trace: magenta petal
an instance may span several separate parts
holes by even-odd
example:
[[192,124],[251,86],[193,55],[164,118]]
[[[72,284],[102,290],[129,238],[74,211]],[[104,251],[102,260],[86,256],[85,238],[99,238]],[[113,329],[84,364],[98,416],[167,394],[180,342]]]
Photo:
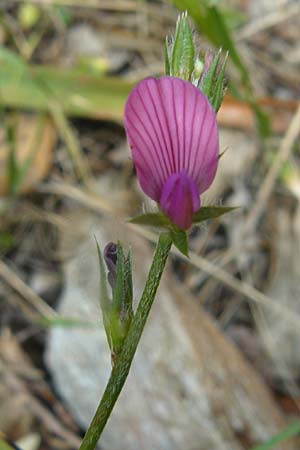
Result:
[[125,128],[130,146],[131,146],[133,159],[137,169],[137,174],[142,188],[146,194],[156,201],[160,201],[165,184],[170,176],[184,171],[196,184],[199,193],[204,192],[210,185],[214,178],[218,161],[218,132],[215,112],[204,94],[190,83],[178,78],[165,76],[159,79],[148,78],[140,82],[131,93],[125,106]]
[[168,179],[164,185],[160,201],[160,205],[165,214],[168,215],[177,226],[183,229],[188,229],[192,224],[192,220],[193,214],[199,210],[200,206],[200,199],[197,186],[193,180],[184,172],[179,172],[181,173],[172,174]]

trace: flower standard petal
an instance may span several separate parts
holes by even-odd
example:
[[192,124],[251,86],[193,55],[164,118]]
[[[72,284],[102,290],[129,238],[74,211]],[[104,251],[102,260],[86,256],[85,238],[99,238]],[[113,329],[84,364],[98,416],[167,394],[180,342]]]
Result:
[[[167,192],[166,182],[170,184],[170,177],[174,174],[181,174],[172,188],[173,201],[180,199],[183,217],[181,224],[191,223],[191,218],[187,219],[187,211],[195,211],[195,204],[201,205],[194,201],[196,185],[198,195],[206,190],[212,182],[217,168],[218,160],[218,132],[215,112],[205,95],[189,82],[175,77],[165,76],[159,79],[148,78],[140,82],[131,93],[125,106],[125,127],[140,183],[145,193],[161,204],[162,208],[175,222],[181,222],[178,218],[178,207],[174,213],[175,203],[170,200],[166,208],[166,197],[162,195],[163,191]],[[183,204],[186,197],[187,207]]]

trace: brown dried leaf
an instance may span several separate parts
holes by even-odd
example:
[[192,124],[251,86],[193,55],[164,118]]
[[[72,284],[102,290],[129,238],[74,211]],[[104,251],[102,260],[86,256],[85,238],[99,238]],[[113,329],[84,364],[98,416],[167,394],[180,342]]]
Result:
[[[43,124],[38,141],[37,139],[38,127],[38,117],[22,113],[17,116],[16,143],[15,142],[16,159],[20,168],[33,153],[32,161],[29,168],[22,181],[20,188],[21,193],[32,191],[37,183],[46,177],[50,169],[52,162],[53,154],[56,138],[56,131],[51,119],[46,119]],[[4,127],[0,127],[0,196],[9,194],[9,171],[8,166],[9,150],[9,146],[6,139],[6,133]]]

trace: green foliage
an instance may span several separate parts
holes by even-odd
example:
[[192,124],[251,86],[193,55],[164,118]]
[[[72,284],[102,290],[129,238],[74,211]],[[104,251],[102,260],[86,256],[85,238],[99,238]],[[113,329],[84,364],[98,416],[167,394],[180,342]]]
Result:
[[165,74],[169,76],[171,76],[171,57],[170,50],[171,50],[169,42],[168,37],[166,37],[165,42],[164,48],[165,64]]
[[8,158],[8,179],[9,189],[10,193],[15,193],[17,190],[19,184],[20,178],[18,165],[16,157],[16,145],[15,147],[16,139],[16,123],[8,122],[6,125],[6,139],[8,146],[9,151]]
[[[188,256],[188,239],[186,231],[181,229],[173,223],[169,217],[168,217],[160,211],[155,213],[148,213],[140,215],[130,219],[130,223],[156,228],[159,230],[166,230],[170,235],[173,243],[178,249],[181,252],[186,256]],[[199,211],[193,215],[193,221],[194,224],[219,217],[228,212],[233,211],[236,207],[210,206],[206,207],[201,207]]]
[[132,275],[131,255],[130,252],[125,257],[121,244],[118,242],[117,251],[117,266],[115,283],[112,289],[112,298],[109,297],[107,286],[107,278],[103,259],[101,251],[96,241],[99,262],[100,274],[100,305],[102,312],[104,326],[112,356],[112,360],[114,363],[120,353],[128,332],[133,316],[133,309],[132,304],[133,298]]
[[57,4],[59,5],[53,5],[52,8],[54,13],[62,23],[65,27],[66,26],[70,25],[73,19],[71,8],[67,8],[66,6]]
[[221,48],[215,56],[211,54],[206,55],[204,62],[201,57],[196,54],[194,41],[191,29],[188,20],[187,14],[183,13],[178,18],[176,28],[175,37],[167,38],[165,44],[165,70],[167,75],[175,76],[189,81],[197,87],[201,89],[208,98],[217,113],[225,96],[225,68],[227,57],[221,63]]
[[232,60],[240,72],[244,84],[249,87],[251,83],[249,78],[248,71],[236,47],[233,39],[225,21],[222,13],[217,5],[209,0],[170,0],[181,10],[186,10],[196,23],[203,34],[207,36],[210,41],[215,45],[228,51]]
[[170,235],[173,243],[175,246],[183,255],[188,256],[188,239],[187,232],[183,230],[178,229],[174,229],[170,231]]
[[27,2],[20,5],[18,11],[18,20],[21,26],[24,30],[28,30],[33,28],[38,22],[41,16],[41,11],[38,6]]
[[278,446],[277,445],[282,443],[295,436],[300,434],[300,422],[296,422],[287,427],[286,429],[263,444],[259,445],[252,449],[253,450],[269,450],[274,449]]
[[201,207],[199,211],[193,215],[193,223],[198,223],[211,219],[217,218],[223,215],[236,209],[237,209],[237,207],[233,207],[214,206],[210,206],[206,207]]
[[195,50],[192,33],[188,21],[187,15],[185,13],[178,17],[176,28],[175,36],[174,41],[172,47],[172,51],[170,64],[171,66],[171,75],[187,80],[191,80],[192,73],[194,69],[194,64]]
[[13,234],[8,231],[0,231],[0,252],[5,252],[10,250],[15,244],[15,238]]
[[96,324],[90,321],[86,321],[82,319],[80,319],[69,317],[59,316],[57,317],[50,318],[48,317],[44,317],[36,321],[37,324],[43,327],[48,328],[56,327],[71,328],[89,328],[94,327],[97,325]]
[[228,56],[228,53],[226,54],[223,62],[220,61],[221,53],[221,48],[215,56],[209,53],[205,56],[203,73],[200,79],[199,87],[202,91],[208,98],[213,107],[216,112],[218,111],[223,101],[225,94],[225,68]]
[[129,220],[129,222],[134,224],[150,226],[160,228],[168,228],[171,224],[171,222],[169,218],[162,213],[160,212],[156,212],[158,213],[148,213],[137,216],[134,217]]
[[28,67],[26,63],[20,56],[1,45],[0,46],[0,59],[1,67],[7,67],[10,73],[10,76],[15,80],[16,78],[19,79],[24,75],[27,70]]
[[0,61],[1,65],[0,78],[0,106],[41,111],[53,112],[53,102],[57,103],[65,114],[72,116],[88,117],[95,119],[108,119],[122,121],[125,102],[134,85],[117,77],[102,77],[91,75],[83,75],[82,71],[45,66],[27,64],[21,57],[0,45]]
[[[263,138],[270,133],[270,127],[268,117],[257,104],[254,99],[252,85],[246,64],[244,62],[236,46],[230,30],[228,17],[233,17],[232,14],[226,14],[227,10],[220,8],[219,4],[210,0],[168,0],[172,3],[180,10],[186,11],[192,17],[199,29],[217,48],[221,48],[228,52],[232,61],[238,69],[243,87],[243,93],[240,97],[251,105],[255,113],[260,133]],[[233,85],[233,92],[237,93],[237,89]]]
[[10,445],[0,436],[0,450],[14,450],[15,447],[14,447]]
[[224,98],[226,90],[225,83],[225,69],[228,56],[228,52],[227,52],[224,59],[219,72],[216,76],[215,91],[212,100],[212,104],[215,111],[217,112],[220,108]]
[[169,233],[173,243],[178,249],[181,252],[186,256],[188,255],[188,240],[186,231],[181,229],[172,222],[166,215],[161,212],[155,213],[149,213],[140,215],[130,219],[130,223],[141,225],[150,226],[157,229],[161,230],[165,230]]

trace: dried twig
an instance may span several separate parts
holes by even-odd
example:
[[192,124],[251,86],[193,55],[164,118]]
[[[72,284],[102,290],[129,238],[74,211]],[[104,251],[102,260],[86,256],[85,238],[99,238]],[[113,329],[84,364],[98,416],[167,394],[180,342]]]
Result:
[[25,383],[17,376],[12,372],[11,368],[3,364],[0,359],[0,372],[2,376],[5,375],[5,382],[9,388],[14,392],[18,392],[18,394],[23,396],[26,400],[28,405],[28,409],[32,411],[35,416],[41,419],[41,421],[48,431],[55,434],[60,437],[67,442],[68,442],[71,447],[78,448],[80,444],[81,439],[71,431],[65,428],[49,410],[35,397],[30,393]]
[[58,316],[56,312],[21,279],[5,262],[0,260],[0,277],[13,289],[20,295],[37,311],[42,315],[42,317],[54,318]]
[[286,4],[280,8],[273,10],[269,13],[266,14],[251,22],[246,25],[238,32],[236,36],[237,40],[244,40],[250,38],[257,33],[277,25],[287,20],[300,14],[300,4],[296,2],[290,4]]
[[283,163],[287,160],[292,150],[294,144],[300,132],[300,104],[299,104],[288,129],[282,141],[275,159],[260,188],[255,201],[254,200],[254,205],[247,218],[245,223],[244,234],[246,235],[255,228],[265,208],[273,189],[273,187]]

